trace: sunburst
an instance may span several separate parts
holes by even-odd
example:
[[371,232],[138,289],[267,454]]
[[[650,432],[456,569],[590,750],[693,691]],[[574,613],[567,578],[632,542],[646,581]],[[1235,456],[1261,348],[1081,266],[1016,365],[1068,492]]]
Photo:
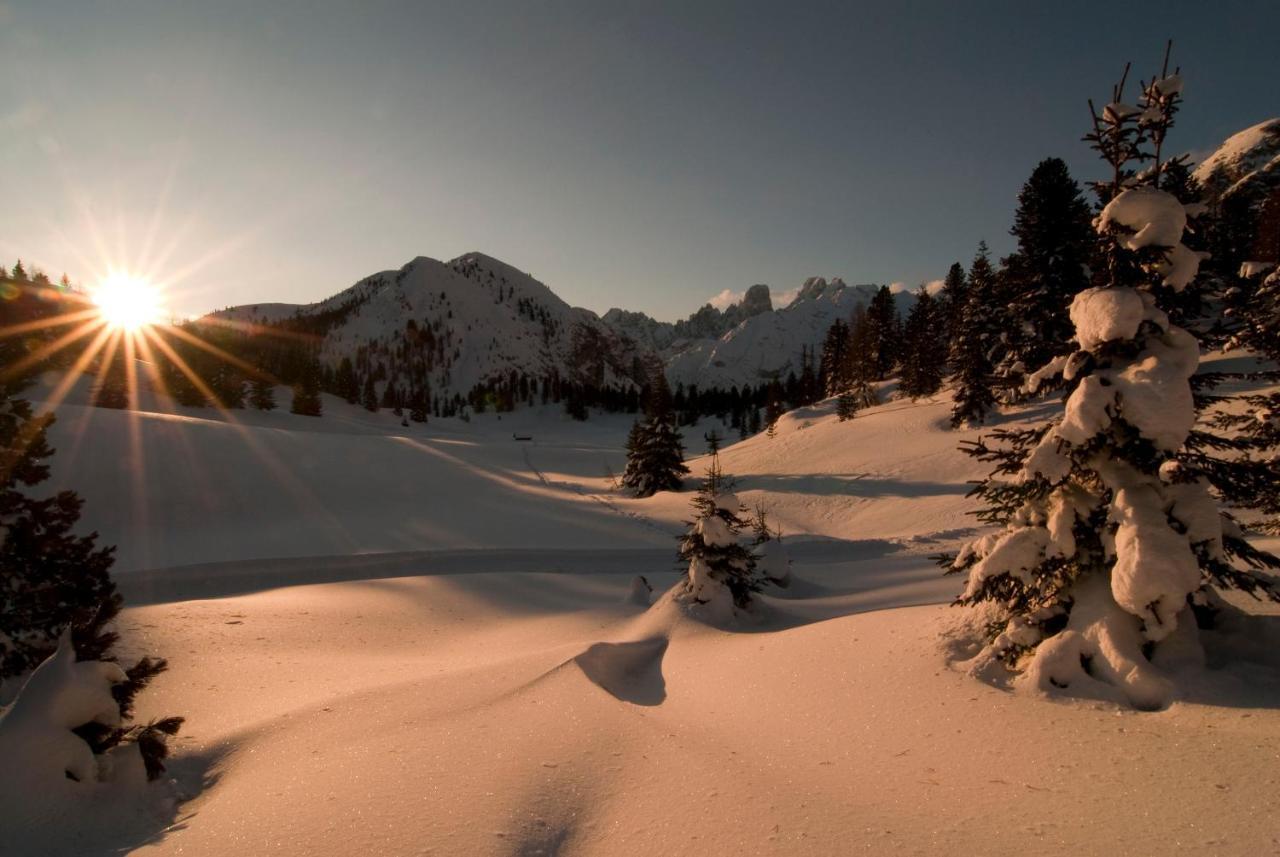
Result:
[[90,296],[97,307],[103,321],[111,328],[128,333],[133,333],[161,321],[164,313],[161,290],[145,278],[125,272],[111,272],[90,292]]

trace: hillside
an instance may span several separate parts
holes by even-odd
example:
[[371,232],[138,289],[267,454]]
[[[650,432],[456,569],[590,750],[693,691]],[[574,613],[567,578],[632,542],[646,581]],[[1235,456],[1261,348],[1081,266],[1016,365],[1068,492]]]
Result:
[[1193,175],[1214,199],[1241,193],[1261,195],[1280,188],[1280,118],[1272,118],[1234,134],[1195,167]]
[[[755,387],[800,371],[802,352],[816,350],[835,319],[849,319],[857,305],[867,305],[879,286],[846,284],[840,279],[809,278],[789,305],[774,309],[768,285],[751,286],[740,301],[721,310],[707,304],[682,322],[668,323],[616,308],[600,317],[585,309],[571,307],[544,284],[498,260],[474,252],[445,263],[420,256],[399,270],[378,273],[323,301],[311,305],[251,304],[212,313],[211,320],[246,325],[302,325],[323,337],[319,358],[332,369],[347,357],[360,375],[373,375],[380,395],[387,383],[413,388],[424,384],[436,394],[465,396],[475,385],[507,380],[514,372],[536,380],[555,377],[600,387],[644,383],[644,366],[656,361],[664,365],[669,384],[721,389]],[[901,291],[894,298],[904,316],[914,298]]]
[[589,311],[569,306],[544,284],[506,264],[479,253],[470,253],[445,263],[419,256],[397,271],[380,272],[323,301],[299,307],[277,304],[245,305],[211,314],[214,320],[251,323],[312,322],[323,335],[319,359],[334,368],[345,356],[364,374],[376,374],[381,385],[391,381],[403,387],[425,386],[439,395],[466,394],[474,385],[519,374],[538,379],[555,377],[600,386],[630,384],[640,374],[636,363],[642,352]]

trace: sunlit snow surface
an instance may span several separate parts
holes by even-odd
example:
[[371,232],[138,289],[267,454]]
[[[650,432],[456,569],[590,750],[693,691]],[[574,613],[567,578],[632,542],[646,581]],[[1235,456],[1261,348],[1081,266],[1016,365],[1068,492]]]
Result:
[[[133,605],[122,617],[128,650],[166,655],[172,666],[140,700],[139,717],[186,714],[169,783],[150,788],[144,810],[83,815],[37,833],[6,830],[3,853],[275,854],[559,855],[945,853],[1272,853],[1280,832],[1267,802],[1276,789],[1280,731],[1275,672],[1221,674],[1164,712],[1140,714],[1089,701],[1050,701],[1000,690],[947,668],[939,640],[958,612],[945,606],[964,581],[941,577],[929,557],[978,533],[965,492],[983,470],[954,449],[977,432],[948,432],[949,401],[887,403],[840,424],[826,405],[784,416],[777,433],[727,447],[720,458],[744,505],[766,501],[794,560],[792,581],[731,632],[694,621],[661,594],[675,582],[675,539],[689,515],[689,492],[631,501],[610,489],[608,473],[621,473],[627,419],[610,416],[575,425],[553,409],[404,428],[387,413],[371,415],[326,397],[323,419],[237,411],[240,427],[205,411],[142,415],[64,405],[54,432],[54,482],[78,488],[86,499],[85,522],[121,548],[118,578]],[[655,585],[653,608],[636,602],[635,574]],[[1017,419],[1039,419],[1061,407],[1053,402],[1027,407]],[[685,431],[691,446],[710,425]]]

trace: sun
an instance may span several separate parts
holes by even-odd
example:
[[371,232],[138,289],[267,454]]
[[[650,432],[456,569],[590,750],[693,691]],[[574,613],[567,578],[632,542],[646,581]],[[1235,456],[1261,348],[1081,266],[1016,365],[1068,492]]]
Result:
[[116,272],[106,276],[92,292],[92,298],[105,322],[114,329],[132,332],[161,321],[163,309],[159,290],[146,279],[127,273]]

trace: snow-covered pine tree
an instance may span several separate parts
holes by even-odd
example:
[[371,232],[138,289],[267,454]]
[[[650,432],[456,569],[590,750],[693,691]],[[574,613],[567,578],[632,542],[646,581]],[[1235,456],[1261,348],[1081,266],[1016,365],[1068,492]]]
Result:
[[1006,319],[1005,330],[1008,335],[996,360],[995,373],[1003,396],[1012,402],[1021,399],[1025,376],[1067,350],[1072,328],[1067,309],[1073,296],[1088,285],[1087,262],[1096,243],[1091,226],[1092,215],[1080,189],[1062,159],[1048,158],[1038,164],[1020,191],[1012,234],[1017,238],[1017,251],[1005,261],[1003,296],[999,309]]
[[[28,493],[50,476],[47,460],[53,453],[46,436],[53,415],[37,416],[20,394],[28,381],[10,376],[0,376],[0,588],[6,595],[0,602],[0,681],[26,675],[54,653],[64,635],[78,660],[116,662],[112,649],[119,638],[111,626],[123,603],[109,574],[114,549],[96,547],[97,533],[81,536],[74,533],[83,500],[69,489],[37,500]],[[111,690],[119,711],[118,725],[89,721],[74,729],[96,756],[124,743],[137,743],[149,777],[153,778],[163,771],[167,737],[176,733],[183,719],[168,718],[143,725],[129,724],[134,698],[148,682],[167,667],[163,659],[144,658],[123,671],[123,677]],[[13,337],[0,339],[0,366],[14,366],[24,349]]]
[[[996,465],[994,473],[973,491],[987,503],[981,519],[1003,526],[941,562],[969,579],[958,604],[987,606],[988,641],[974,667],[1003,662],[1021,673],[1019,681],[1043,691],[1068,687],[1073,693],[1119,699],[1140,708],[1162,708],[1175,694],[1168,669],[1204,659],[1196,624],[1225,608],[1214,589],[1234,588],[1280,600],[1275,580],[1257,572],[1280,567],[1280,560],[1249,545],[1235,520],[1221,511],[1213,492],[1230,499],[1231,479],[1251,474],[1276,482],[1274,464],[1211,457],[1228,440],[1196,428],[1196,404],[1191,381],[1199,362],[1199,345],[1192,335],[1169,322],[1156,297],[1166,289],[1183,290],[1193,281],[1201,257],[1181,244],[1187,216],[1183,203],[1159,186],[1161,145],[1180,100],[1181,77],[1169,73],[1167,67],[1144,86],[1137,107],[1123,103],[1123,78],[1087,138],[1113,168],[1112,179],[1097,185],[1104,206],[1094,223],[1099,236],[1102,282],[1077,294],[1070,309],[1078,351],[1059,361],[1069,388],[1063,415],[1036,428],[993,432],[997,446],[980,439],[968,453]],[[1153,159],[1156,167],[1138,177],[1132,166]]]
[[979,246],[968,275],[964,305],[960,312],[951,343],[951,362],[954,372],[954,405],[951,418],[953,429],[982,424],[987,414],[995,405],[990,350],[996,335],[995,276],[991,266],[987,245],[984,240]]
[[263,377],[255,377],[250,381],[249,401],[253,408],[264,411],[274,410],[277,406],[274,385],[270,379]]
[[680,539],[678,557],[686,566],[686,576],[677,590],[677,600],[709,606],[722,618],[728,618],[734,608],[746,608],[751,604],[752,594],[760,590],[760,582],[755,573],[756,559],[751,550],[740,543],[739,535],[749,523],[741,516],[746,510],[735,495],[727,490],[718,455],[712,455],[703,481],[692,503],[696,518],[688,523],[688,530]]
[[903,326],[900,391],[913,399],[934,395],[941,386],[947,353],[945,325],[942,315],[942,309],[923,286],[917,294],[916,300]]
[[689,472],[683,461],[682,438],[676,427],[676,416],[670,390],[661,366],[650,367],[650,381],[645,401],[644,417],[634,424],[627,441],[627,462],[621,482],[638,497],[648,497],[660,491],[679,491],[683,483],[683,477]]

